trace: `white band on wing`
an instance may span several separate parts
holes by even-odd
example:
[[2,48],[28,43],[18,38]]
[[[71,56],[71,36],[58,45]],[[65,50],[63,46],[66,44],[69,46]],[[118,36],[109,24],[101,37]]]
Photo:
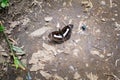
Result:
[[62,38],[62,36],[60,35],[54,35],[55,38]]
[[65,37],[67,34],[69,30],[68,28],[63,35]]

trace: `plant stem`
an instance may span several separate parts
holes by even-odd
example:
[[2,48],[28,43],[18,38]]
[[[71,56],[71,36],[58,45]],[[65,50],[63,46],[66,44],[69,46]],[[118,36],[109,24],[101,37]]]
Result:
[[12,52],[13,57],[15,57],[15,55],[12,49],[12,46],[7,37],[5,33],[3,31],[3,34],[7,43],[7,44],[9,47],[11,54]]
[[[9,40],[5,32],[4,33],[4,29],[2,28],[2,30],[3,31],[0,31],[1,32],[2,32],[3,35],[5,39],[5,41],[6,41],[8,46],[10,50],[10,52],[12,55],[14,62],[15,66],[16,64],[15,63],[17,60],[17,66],[23,70],[25,71],[26,75],[26,79],[28,80],[32,80],[32,77],[30,75],[29,69],[19,60],[17,56],[14,52],[12,46],[12,45]],[[0,28],[1,26],[2,24],[0,20]],[[5,26],[2,26],[3,27]]]

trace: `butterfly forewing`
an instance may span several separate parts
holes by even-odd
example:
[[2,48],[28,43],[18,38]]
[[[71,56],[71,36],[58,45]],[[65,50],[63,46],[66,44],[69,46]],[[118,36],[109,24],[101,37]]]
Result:
[[63,37],[65,41],[69,39],[70,38],[73,26],[74,25],[68,25],[66,26],[61,30]]

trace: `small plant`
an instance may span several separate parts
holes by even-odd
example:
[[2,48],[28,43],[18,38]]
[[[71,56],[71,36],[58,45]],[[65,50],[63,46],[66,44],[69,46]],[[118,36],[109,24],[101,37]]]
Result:
[[5,7],[9,6],[9,1],[7,0],[0,0],[0,6],[1,8],[5,8]]
[[25,70],[25,67],[18,58],[14,52],[14,50],[19,51],[21,50],[22,52],[21,48],[13,46],[9,40],[6,34],[4,33],[5,29],[5,28],[2,24],[1,22],[0,27],[0,32],[2,32],[7,43],[10,49],[10,52],[13,58],[15,67],[17,68],[21,68],[21,69]]
[[0,23],[0,33],[2,33],[7,43],[10,50],[10,53],[13,58],[14,64],[13,64],[16,68],[17,70],[19,68],[25,71],[26,73],[27,71],[26,79],[28,80],[32,80],[31,75],[30,77],[30,73],[28,69],[18,58],[18,57],[15,52],[25,53],[24,52],[23,50],[22,52],[22,49],[16,46],[12,45],[9,39],[8,38],[8,37],[4,31],[5,31],[5,27],[3,26],[1,22]]
[[0,32],[3,32],[5,29],[3,25],[1,23],[0,25]]

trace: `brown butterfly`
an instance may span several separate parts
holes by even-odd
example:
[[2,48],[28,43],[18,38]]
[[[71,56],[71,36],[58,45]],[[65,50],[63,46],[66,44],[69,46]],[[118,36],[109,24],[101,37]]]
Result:
[[71,24],[67,25],[61,30],[60,28],[59,31],[55,31],[51,32],[48,36],[51,41],[58,43],[62,43],[67,40],[70,39],[72,31],[73,25]]

